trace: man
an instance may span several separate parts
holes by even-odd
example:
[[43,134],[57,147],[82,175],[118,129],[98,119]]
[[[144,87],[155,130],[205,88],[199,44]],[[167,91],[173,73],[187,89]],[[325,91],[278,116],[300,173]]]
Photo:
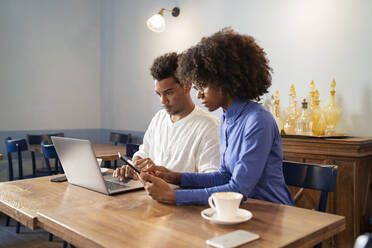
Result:
[[[163,107],[153,118],[144,136],[143,143],[140,147],[138,152],[133,155],[133,161],[135,166],[140,169],[146,166],[154,165],[161,165],[174,171],[201,172],[206,172],[217,171],[219,164],[219,148],[218,127],[219,123],[217,118],[203,110],[194,104],[190,96],[191,82],[181,83],[176,76],[177,64],[179,55],[175,53],[168,53],[164,55],[156,58],[151,68],[151,73],[155,81],[155,91],[158,96]],[[114,172],[114,177],[118,177],[122,180],[126,177],[133,177],[133,171],[128,167],[124,166]]]

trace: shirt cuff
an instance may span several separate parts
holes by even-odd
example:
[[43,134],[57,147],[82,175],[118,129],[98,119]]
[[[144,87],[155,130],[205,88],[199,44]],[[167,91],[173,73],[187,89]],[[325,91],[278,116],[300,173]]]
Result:
[[189,190],[177,189],[179,190],[175,190],[175,199],[176,205],[180,206],[181,205],[189,205],[193,204],[200,205],[207,205],[209,196],[207,192],[203,189],[199,189]]
[[186,188],[189,187],[197,187],[198,185],[197,181],[195,180],[197,179],[196,175],[200,173],[190,172],[182,172],[181,175],[181,180],[180,187]]

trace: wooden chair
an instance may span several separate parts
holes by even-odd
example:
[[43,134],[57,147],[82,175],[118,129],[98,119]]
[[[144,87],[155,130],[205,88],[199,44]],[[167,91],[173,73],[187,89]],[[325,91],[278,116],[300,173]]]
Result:
[[[64,137],[64,133],[53,133],[51,134],[40,134],[36,135],[32,134],[27,134],[26,137],[28,145],[41,145],[41,144],[43,141],[47,143],[47,144],[51,144],[52,143],[51,138],[51,136],[57,136]],[[33,176],[39,173],[46,174],[44,173],[48,173],[48,170],[45,171],[45,169],[37,169],[36,167],[35,152],[30,150],[32,161]]]
[[132,158],[135,153],[139,150],[139,144],[127,143],[126,146],[126,154],[127,156]]
[[[111,132],[110,135],[110,139],[109,137],[110,142],[114,143],[114,145],[122,144],[125,145],[128,143],[131,143],[132,139],[131,134],[125,134],[121,133]],[[114,168],[117,168],[117,160],[115,160],[114,163]]]
[[112,132],[111,131],[109,140],[115,144],[113,145],[118,145],[119,143],[124,144],[131,143],[132,139],[131,134],[126,134],[120,133]]
[[[28,148],[27,143],[25,139],[13,139],[9,137],[5,139],[5,144],[7,152],[8,160],[8,177],[9,181],[17,180],[19,179],[23,179],[24,177],[23,173],[23,169],[22,152],[27,151],[28,151]],[[13,164],[12,153],[16,153],[17,154],[18,162],[18,177],[14,177],[13,172]],[[29,176],[25,176],[26,178],[31,177],[33,176],[31,175],[27,175]]]
[[[13,139],[9,137],[5,139],[5,144],[7,152],[8,160],[8,177],[9,181],[10,181],[27,178],[32,177],[32,175],[23,176],[23,169],[22,152],[27,151],[28,149],[27,143],[25,139]],[[18,177],[14,177],[13,172],[13,164],[12,153],[16,153],[17,154],[18,162]],[[20,224],[21,223],[17,222],[16,227],[16,233],[20,233]],[[9,227],[10,217],[6,216],[6,221],[5,225]]]
[[357,239],[356,239],[354,244],[354,248],[372,248],[372,233],[364,233],[366,234],[359,235]]
[[[287,185],[303,188],[300,191],[304,188],[317,190],[321,191],[318,207],[317,211],[325,212],[327,203],[328,196],[328,192],[334,192],[335,188],[337,175],[338,167],[334,165],[319,165],[296,162],[283,161],[283,173]],[[314,247],[319,248],[321,247],[321,242]],[[296,199],[296,195],[294,198]]]
[[[60,162],[54,146],[53,144],[47,144],[47,143],[43,141],[41,144],[42,151],[43,153],[44,159],[46,166],[47,171],[48,169],[48,174],[51,175],[53,174],[64,173],[63,169]],[[55,168],[52,169],[50,162],[50,159],[54,159],[55,161]]]

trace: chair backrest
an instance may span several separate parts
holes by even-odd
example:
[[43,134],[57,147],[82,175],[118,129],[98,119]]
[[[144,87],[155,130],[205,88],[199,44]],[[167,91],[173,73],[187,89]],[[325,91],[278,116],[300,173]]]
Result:
[[137,144],[127,143],[126,146],[126,155],[130,157],[134,157],[133,156],[139,149],[139,144]]
[[52,173],[52,171],[49,159],[55,159],[56,163],[55,162],[55,166],[59,173],[63,173],[63,169],[60,162],[54,146],[53,144],[46,144],[48,143],[44,141],[41,143],[41,147],[46,165],[51,175]]
[[39,145],[44,141],[48,143],[46,144],[50,144],[52,143],[51,138],[51,136],[57,136],[64,137],[64,133],[60,132],[62,133],[43,134],[33,135],[35,134],[27,134],[26,137],[27,141],[29,145],[33,145],[35,144]]
[[354,244],[354,248],[372,248],[372,235],[371,233],[367,233],[359,236],[356,240]]
[[320,165],[310,164],[297,162],[293,162],[283,161],[283,172],[285,180],[287,185],[317,190],[321,191],[321,194],[318,206],[318,211],[326,212],[326,207],[328,195],[328,192],[334,192],[335,188],[337,175],[338,167],[334,165]]
[[130,133],[128,134],[119,133],[111,132],[110,135],[110,141],[114,143],[116,145],[118,145],[118,143],[126,144],[131,142],[132,138]]
[[21,151],[26,151],[28,150],[28,146],[26,140],[24,139],[11,139],[11,137],[9,137],[5,139],[5,144],[7,152],[8,153],[16,152]]
[[13,172],[13,168],[12,153],[17,153],[18,161],[18,169],[19,179],[23,179],[23,173],[22,156],[22,152],[28,150],[28,146],[26,140],[24,139],[12,139],[11,137],[7,137],[4,142],[6,147],[8,158],[8,178],[10,181],[14,180]]

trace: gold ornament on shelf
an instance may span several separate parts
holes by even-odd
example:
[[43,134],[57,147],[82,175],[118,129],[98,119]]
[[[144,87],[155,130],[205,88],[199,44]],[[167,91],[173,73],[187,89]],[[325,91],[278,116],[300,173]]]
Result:
[[275,115],[275,103],[274,105],[275,101],[274,96],[272,94],[268,94],[268,95],[265,102],[264,106],[274,117]]
[[319,105],[320,101],[319,100],[319,93],[317,89],[314,94],[314,105],[313,109],[311,113],[312,125],[312,135],[317,136],[321,136],[325,134],[325,122],[323,117],[322,116],[322,112]]
[[325,131],[326,125],[323,115],[321,115],[317,124],[314,130],[313,131],[313,135],[318,136],[323,136],[325,135]]
[[335,89],[336,83],[334,79],[331,84],[332,89],[330,92],[330,104],[322,109],[323,112],[326,124],[325,135],[334,135],[336,126],[342,111],[340,107],[335,104],[335,92],[334,87]]
[[284,130],[285,134],[296,134],[296,122],[299,115],[297,108],[297,101],[295,88],[293,84],[292,83],[290,90],[290,103],[288,107],[284,112]]
[[302,106],[301,114],[300,115],[296,122],[296,134],[299,135],[308,135],[308,136],[312,135],[312,122],[311,117],[308,111],[308,104],[306,100],[307,99],[303,99]]
[[279,93],[277,90],[275,93],[275,102],[274,100],[275,108],[275,113],[274,118],[276,122],[280,133],[283,133],[284,131],[284,122],[280,112],[280,106]]
[[285,108],[284,115],[284,130],[285,134],[296,134],[296,130],[295,132],[296,126],[296,121],[298,116],[297,109],[297,104],[295,88],[293,84],[292,84],[290,88],[290,92],[289,105],[286,110]]
[[284,120],[286,120],[289,114],[293,112],[295,113],[296,117],[296,119],[299,115],[297,108],[297,101],[295,88],[293,84],[292,84],[290,88],[289,101],[289,106],[285,109],[283,113],[284,113]]
[[315,107],[315,84],[313,79],[310,84],[310,95],[309,99],[308,112],[311,114],[313,110]]

